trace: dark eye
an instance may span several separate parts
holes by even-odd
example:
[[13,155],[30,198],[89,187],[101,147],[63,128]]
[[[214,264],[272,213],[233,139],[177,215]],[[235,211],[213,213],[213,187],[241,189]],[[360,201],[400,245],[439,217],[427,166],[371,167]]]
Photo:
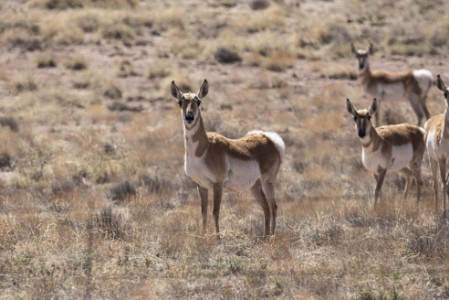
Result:
[[449,92],[446,90],[444,93],[444,97],[447,98],[449,94]]
[[358,117],[359,116],[355,115],[353,117],[354,121],[357,121]]
[[182,106],[183,102],[183,100],[182,99],[178,99],[178,105],[181,106]]
[[367,119],[370,120],[371,119],[371,115],[367,115]]
[[201,104],[201,100],[199,99],[197,99],[197,103],[199,107]]

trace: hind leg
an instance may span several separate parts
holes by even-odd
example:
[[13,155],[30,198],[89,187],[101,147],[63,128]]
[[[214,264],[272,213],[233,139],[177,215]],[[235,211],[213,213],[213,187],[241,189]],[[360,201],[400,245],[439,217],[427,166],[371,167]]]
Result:
[[424,142],[417,151],[418,152],[415,157],[410,163],[409,168],[412,172],[417,184],[417,204],[419,205],[421,189],[421,187],[423,184],[423,182],[421,174],[421,169],[422,159],[424,155],[425,147]]
[[383,101],[382,100],[382,96],[381,98],[377,103],[377,108],[375,112],[375,127],[381,126],[380,125],[380,106]]
[[447,179],[448,179],[446,173],[446,161],[447,160],[443,159],[439,161],[440,173],[441,178],[443,185],[443,192],[442,190],[443,196],[443,216],[446,212],[446,198],[448,197],[447,193],[448,195]]
[[270,205],[272,221],[271,222],[271,234],[274,235],[275,233],[276,224],[277,212],[277,205],[276,201],[275,194],[274,182],[271,180],[263,180],[262,183],[263,190],[266,196],[269,207]]
[[429,157],[432,173],[434,188],[434,195],[435,211],[438,212],[438,161],[434,160],[435,159],[430,158],[430,154]]
[[263,210],[265,219],[265,236],[271,235],[270,234],[271,214],[270,207],[267,200],[262,188],[261,180],[257,180],[257,181],[251,189],[251,191],[253,195],[261,206]]
[[418,119],[418,126],[421,126],[423,117],[425,115],[427,119],[430,117],[430,114],[425,103],[426,102],[422,103],[422,101],[421,97],[416,94],[411,94],[407,97]]
[[405,188],[403,194],[403,198],[406,199],[408,194],[409,189],[413,181],[413,173],[411,169],[407,168],[404,168],[399,171],[406,177],[406,183]]
[[421,174],[421,170],[420,167],[419,167],[412,170],[413,171],[413,175],[415,178],[417,185],[417,203],[419,206],[421,190],[421,185],[422,187],[423,182]]

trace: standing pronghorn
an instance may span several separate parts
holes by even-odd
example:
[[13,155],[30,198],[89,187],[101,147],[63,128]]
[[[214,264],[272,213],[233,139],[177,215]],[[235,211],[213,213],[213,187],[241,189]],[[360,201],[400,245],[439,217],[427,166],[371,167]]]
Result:
[[386,173],[393,171],[398,171],[404,174],[407,179],[404,194],[404,199],[407,195],[414,176],[416,180],[417,186],[417,201],[419,204],[421,179],[421,162],[425,151],[424,138],[424,130],[417,126],[408,124],[388,125],[375,128],[372,125],[370,119],[377,109],[377,101],[375,97],[369,109],[356,110],[348,98],[346,102],[347,111],[353,115],[356,126],[357,133],[362,144],[362,161],[365,168],[372,172],[377,183],[375,191],[375,200],[374,204],[376,204],[381,193],[381,189]]
[[275,196],[275,183],[285,152],[285,145],[281,137],[277,134],[272,132],[252,131],[242,138],[236,139],[229,139],[217,133],[206,133],[202,119],[200,107],[201,101],[208,93],[208,83],[205,79],[198,93],[182,93],[173,81],[171,85],[171,93],[177,100],[180,107],[183,123],[185,143],[185,162],[184,166],[186,174],[196,182],[201,201],[201,208],[203,223],[203,235],[206,231],[208,198],[208,191],[212,190],[214,199],[213,213],[217,235],[219,239],[219,212],[223,191],[242,191],[250,189],[252,193],[263,208],[265,219],[265,236],[274,234],[276,225],[277,207]]
[[443,114],[439,114],[434,116],[425,123],[425,139],[432,170],[434,182],[434,192],[435,208],[438,212],[438,181],[437,168],[440,167],[440,174],[443,185],[443,211],[446,212],[446,196],[449,192],[448,185],[448,175],[446,172],[446,164],[449,159],[449,90],[438,74],[436,84],[439,89],[444,92],[445,104],[445,110]]
[[[351,42],[351,48],[357,59],[358,65],[359,77],[365,92],[371,96],[379,98],[379,102],[378,106],[386,100],[393,100],[407,98],[418,118],[418,126],[421,126],[423,117],[430,118],[430,114],[426,105],[426,100],[428,92],[434,82],[433,76],[431,72],[425,69],[415,70],[410,70],[403,72],[393,72],[377,70],[372,72],[369,65],[368,57],[373,51],[373,47],[372,42],[367,50],[356,50]],[[375,115],[376,126],[379,126],[379,108]]]

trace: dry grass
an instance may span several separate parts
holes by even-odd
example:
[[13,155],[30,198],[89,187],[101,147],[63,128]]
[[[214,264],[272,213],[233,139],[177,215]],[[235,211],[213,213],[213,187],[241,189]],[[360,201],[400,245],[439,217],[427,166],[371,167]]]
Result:
[[[360,108],[370,103],[355,79],[356,65],[348,43],[364,45],[371,41],[377,45],[372,67],[403,71],[407,66],[424,67],[446,76],[448,22],[443,13],[449,9],[446,1],[295,1],[188,1],[172,3],[165,1],[9,0],[1,4],[0,39],[3,48],[0,75],[1,114],[0,123],[0,298],[117,299],[241,298],[324,299],[449,299],[449,219],[435,213],[428,161],[423,162],[424,182],[422,202],[416,207],[414,186],[408,199],[400,199],[405,180],[397,174],[388,174],[384,186],[385,201],[373,209],[374,178],[364,169],[360,159],[360,145],[344,105],[347,96]],[[204,78],[210,82],[210,90],[202,105],[205,126],[235,139],[253,129],[276,131],[284,138],[288,150],[277,184],[279,214],[276,238],[263,240],[263,212],[249,192],[225,195],[221,215],[222,241],[216,241],[210,212],[207,235],[202,237],[199,201],[194,183],[183,172],[184,149],[179,107],[169,94],[172,79],[184,91],[196,91]],[[382,123],[415,122],[415,115],[406,101],[384,105]],[[219,48],[229,49],[242,59],[238,64],[221,64],[214,55]],[[442,94],[432,89],[427,102],[432,115],[444,111]]]

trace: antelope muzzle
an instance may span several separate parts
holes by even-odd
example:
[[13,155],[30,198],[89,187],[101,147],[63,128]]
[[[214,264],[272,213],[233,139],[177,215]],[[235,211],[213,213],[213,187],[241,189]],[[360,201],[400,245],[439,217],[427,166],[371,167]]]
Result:
[[194,116],[193,111],[188,111],[185,116],[185,119],[188,124],[191,124],[194,120]]

